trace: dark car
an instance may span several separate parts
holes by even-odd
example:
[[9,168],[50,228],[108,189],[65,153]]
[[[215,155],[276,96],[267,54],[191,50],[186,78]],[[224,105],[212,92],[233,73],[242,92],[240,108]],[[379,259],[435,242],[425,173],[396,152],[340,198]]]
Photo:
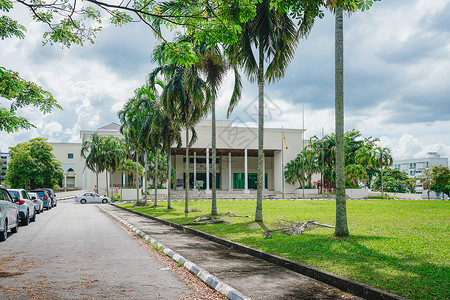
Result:
[[57,203],[56,194],[55,194],[53,189],[47,188],[43,188],[46,190],[52,201],[52,207],[56,207],[57,205]]
[[44,208],[46,208],[48,210],[52,208],[52,200],[46,189],[34,189],[36,190],[32,190],[29,192],[33,192],[38,194],[40,198],[44,203]]

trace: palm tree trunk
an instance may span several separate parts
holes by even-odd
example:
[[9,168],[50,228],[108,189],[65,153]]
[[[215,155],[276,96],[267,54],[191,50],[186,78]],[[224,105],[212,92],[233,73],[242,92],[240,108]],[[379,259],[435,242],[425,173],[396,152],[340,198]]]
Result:
[[109,196],[109,192],[108,177],[108,172],[109,171],[105,170],[105,174],[106,188],[106,196]]
[[168,175],[167,173],[168,183],[167,187],[168,191],[167,204],[167,209],[172,209],[171,204],[171,164],[171,147],[169,143],[168,142],[167,151],[167,160],[168,170],[167,168]]
[[[190,128],[186,127],[186,151],[185,158],[186,156],[185,169],[185,213],[189,213],[188,201],[189,193],[189,144],[189,129]],[[207,176],[209,175],[208,173]]]
[[158,152],[157,150],[155,157],[155,168],[154,185],[155,190],[154,193],[154,206],[157,206],[157,198],[158,180]]
[[147,184],[148,166],[148,162],[147,151],[145,151],[144,162],[145,169],[144,172],[144,191],[145,193],[144,204],[147,205]]
[[97,170],[96,175],[96,189],[95,193],[99,193],[99,187],[98,189],[99,185],[99,181],[98,176],[99,176],[99,172]]
[[381,188],[381,193],[383,197],[384,195],[384,191],[383,176],[383,168],[381,165],[380,172]]
[[349,234],[347,220],[345,186],[345,173],[344,132],[344,112],[343,73],[343,14],[342,9],[338,7],[336,10],[335,44],[335,105],[336,155],[336,219],[335,236],[348,236]]
[[263,168],[263,149],[264,127],[264,63],[264,50],[260,41],[259,46],[259,57],[258,80],[258,86],[259,108],[258,117],[259,115],[258,124],[258,163],[257,186],[257,198],[255,218],[255,222],[263,222],[262,207],[262,196]]
[[[216,191],[216,128],[215,107],[215,98],[213,95],[211,104],[212,112],[212,202],[211,215],[217,215]],[[209,174],[206,175],[209,176]]]
[[139,167],[138,162],[138,153],[136,149],[136,152],[136,182],[136,186],[137,198],[137,202],[140,203],[141,201],[140,202],[139,191],[139,173],[138,169],[139,171],[138,165]]

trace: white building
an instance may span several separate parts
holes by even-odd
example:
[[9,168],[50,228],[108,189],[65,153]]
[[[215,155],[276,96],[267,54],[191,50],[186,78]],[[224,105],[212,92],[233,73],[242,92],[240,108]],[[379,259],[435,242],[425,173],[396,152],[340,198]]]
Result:
[[0,152],[1,153],[0,158],[0,185],[5,179],[5,177],[7,169],[8,163],[10,159],[9,153],[4,153]]
[[[237,126],[231,121],[216,121],[217,137],[217,161],[216,188],[224,191],[241,190],[245,192],[256,189],[257,183],[257,178],[258,129],[241,125]],[[304,130],[296,129],[266,128],[264,132],[264,188],[270,191],[282,191],[283,187],[285,192],[293,192],[295,187],[286,182],[282,183],[282,166],[296,157],[304,145],[302,141],[302,134]],[[112,123],[92,131],[80,131],[80,137],[83,142],[78,144],[60,143],[53,143],[55,157],[62,162],[65,178],[62,187],[76,187],[89,190],[93,190],[95,186],[95,174],[90,170],[84,167],[84,162],[80,155],[82,143],[90,139],[93,133],[105,136],[111,135],[123,138],[119,131],[120,125]],[[206,120],[199,123],[196,127],[198,138],[194,145],[189,149],[190,189],[194,187],[194,181],[203,181],[203,189],[209,190],[212,186],[211,159],[211,121]],[[176,171],[176,185],[171,189],[184,189],[185,139],[185,133],[181,132],[183,146],[179,149],[172,148],[171,155],[172,166]],[[116,172],[108,185],[118,187],[123,185],[127,179],[122,173]],[[105,174],[99,174],[99,192],[104,193],[107,184]],[[282,132],[284,132],[288,148],[283,147],[284,143]]]
[[416,193],[422,193],[423,191],[422,182],[421,184],[420,179],[424,177],[423,173],[425,169],[430,169],[434,166],[442,165],[448,167],[448,158],[441,158],[439,154],[435,152],[428,152],[426,158],[422,158],[401,160],[396,160],[393,164],[394,168],[399,170],[404,171],[408,174],[409,178],[416,178]]

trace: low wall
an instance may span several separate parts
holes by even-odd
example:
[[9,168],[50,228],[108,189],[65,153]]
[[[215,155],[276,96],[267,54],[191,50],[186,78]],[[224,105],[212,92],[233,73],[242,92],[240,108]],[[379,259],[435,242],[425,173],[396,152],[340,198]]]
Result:
[[318,190],[316,189],[296,189],[294,194],[303,195],[303,190],[305,195],[318,195]]
[[352,199],[368,199],[368,189],[345,189],[347,198]]
[[[119,189],[118,192],[119,196],[120,194],[123,200],[132,200],[136,201],[137,200],[136,198],[137,194],[136,189]],[[142,193],[140,189],[139,190],[139,198],[141,198],[142,197]]]

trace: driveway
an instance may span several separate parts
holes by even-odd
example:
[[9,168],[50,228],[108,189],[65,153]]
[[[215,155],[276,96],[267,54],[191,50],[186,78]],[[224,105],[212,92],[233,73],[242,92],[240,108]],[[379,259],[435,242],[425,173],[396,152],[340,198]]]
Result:
[[193,291],[179,280],[163,265],[142,248],[133,237],[103,213],[94,205],[83,205],[69,201],[59,201],[57,207],[38,215],[36,221],[25,227],[20,227],[18,234],[11,234],[5,242],[0,243],[0,299],[100,299],[104,298],[117,299],[175,299],[189,295]]

